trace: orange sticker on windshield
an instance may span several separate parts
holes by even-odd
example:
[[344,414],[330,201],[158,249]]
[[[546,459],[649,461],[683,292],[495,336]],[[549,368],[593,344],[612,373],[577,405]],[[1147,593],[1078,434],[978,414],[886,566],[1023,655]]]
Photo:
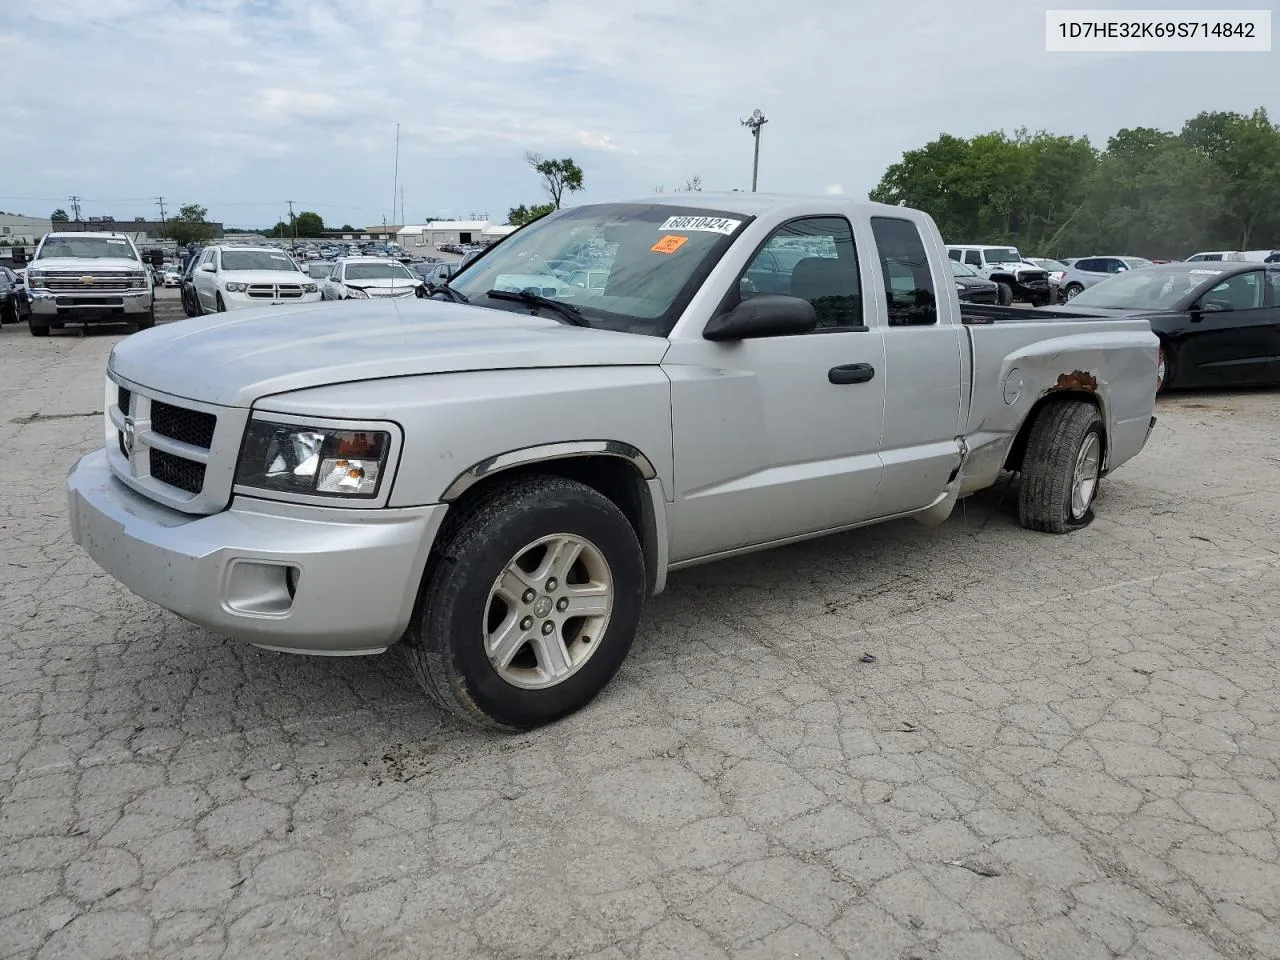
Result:
[[689,238],[685,236],[671,235],[666,235],[651,247],[651,251],[664,254],[672,254],[687,242]]

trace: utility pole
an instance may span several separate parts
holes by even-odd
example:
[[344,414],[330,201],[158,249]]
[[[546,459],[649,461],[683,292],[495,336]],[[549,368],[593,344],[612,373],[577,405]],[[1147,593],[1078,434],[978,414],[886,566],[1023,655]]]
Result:
[[161,196],[156,198],[156,203],[159,207],[162,224],[162,237],[167,238],[167,223],[164,198]]
[[[398,171],[399,145],[400,139],[400,126],[397,122],[396,127],[395,154],[393,184],[393,201],[391,209],[391,217],[394,222],[398,196],[399,194]],[[384,241],[386,232],[385,228],[386,222],[384,218]]]
[[81,198],[78,196],[71,196],[68,199],[72,206],[73,214],[73,219],[78,222],[81,218],[80,207],[80,202]]
[[293,207],[294,201],[288,199],[286,202],[289,208],[289,215],[293,236],[293,242],[291,246],[291,250],[296,250],[297,231],[296,222],[293,211]]
[[751,191],[756,193],[757,185],[761,127],[768,122],[761,109],[755,109],[751,117],[741,121],[741,125],[747,127],[751,130],[754,140],[754,153]]

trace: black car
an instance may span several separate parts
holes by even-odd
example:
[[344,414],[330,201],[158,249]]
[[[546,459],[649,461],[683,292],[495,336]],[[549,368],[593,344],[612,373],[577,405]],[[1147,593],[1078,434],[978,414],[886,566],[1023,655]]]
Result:
[[30,318],[30,304],[23,281],[12,271],[0,265],[0,324],[15,323],[24,318]]
[[0,266],[0,324],[16,323],[22,319],[30,317],[30,304],[23,279],[6,267]]
[[201,258],[198,252],[191,256],[182,274],[180,285],[180,293],[183,312],[188,317],[200,316],[203,312],[200,306],[193,279],[195,270]]
[[1163,264],[1124,272],[1097,283],[1051,314],[1065,318],[1080,315],[1116,315],[1146,318],[1160,341],[1158,391],[1179,387],[1217,387],[1280,384],[1280,265],[1222,261]]
[[949,260],[956,283],[958,296],[961,302],[993,304],[998,303],[999,293],[999,285],[995,282],[982,277],[970,267],[954,260]]

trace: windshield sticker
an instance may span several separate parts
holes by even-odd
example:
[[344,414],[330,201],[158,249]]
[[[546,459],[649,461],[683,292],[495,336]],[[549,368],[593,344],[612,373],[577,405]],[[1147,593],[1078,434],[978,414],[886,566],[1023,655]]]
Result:
[[118,245],[122,246],[127,245],[127,241],[120,239],[107,238],[106,241],[109,244]]
[[689,238],[684,236],[671,235],[667,235],[662,238],[650,248],[652,252],[671,255],[683,246],[687,242]]
[[682,231],[711,232],[730,235],[741,225],[742,221],[724,218],[691,216],[678,216],[669,218],[658,229],[665,232],[677,230]]
[[1198,275],[1215,276],[1224,272],[1220,269],[1205,269],[1193,269],[1189,271],[1189,275]]

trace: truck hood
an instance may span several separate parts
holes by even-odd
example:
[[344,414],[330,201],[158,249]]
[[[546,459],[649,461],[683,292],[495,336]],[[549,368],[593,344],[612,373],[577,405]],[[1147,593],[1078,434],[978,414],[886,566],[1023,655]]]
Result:
[[26,265],[28,269],[56,271],[135,271],[144,270],[145,266],[138,261],[126,258],[41,258]]
[[325,385],[380,378],[463,371],[590,366],[651,365],[660,363],[669,345],[667,339],[564,325],[551,317],[417,298],[409,300],[342,301],[288,308],[251,309],[182,320],[130,335],[113,349],[107,366],[118,377],[175,396],[222,405],[248,407],[267,395]]

